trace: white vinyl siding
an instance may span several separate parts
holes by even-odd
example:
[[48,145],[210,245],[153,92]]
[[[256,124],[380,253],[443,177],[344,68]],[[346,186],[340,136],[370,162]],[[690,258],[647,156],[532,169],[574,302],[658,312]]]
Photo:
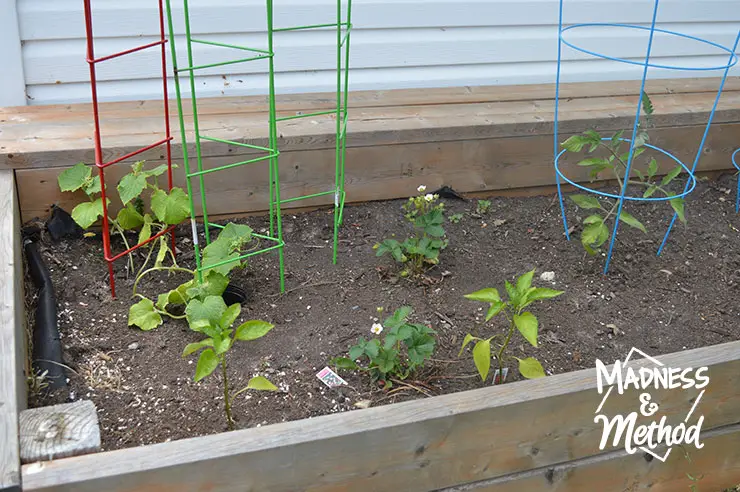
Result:
[[[483,85],[548,83],[554,81],[557,40],[558,0],[354,0],[352,17],[351,90]],[[82,0],[17,0],[24,75],[29,104],[69,103],[90,101],[89,74],[86,62]],[[336,83],[335,30],[277,33],[276,38],[277,90],[281,93],[333,91]],[[259,48],[266,47],[264,0],[190,0],[192,23],[196,37]],[[157,40],[158,33],[157,0],[93,0],[97,57]],[[697,36],[731,47],[740,26],[740,0],[661,0],[659,13],[660,27]],[[98,66],[100,100],[135,100],[161,97],[157,48],[105,62]],[[200,97],[266,93],[265,60],[200,71],[197,88]],[[565,22],[607,22],[648,24],[651,15],[653,0],[566,0]],[[635,60],[643,56],[647,39],[645,31],[586,29],[569,33],[569,37],[585,48]],[[598,81],[639,78],[642,68],[593,58],[564,47],[564,81]],[[652,56],[656,63],[702,66],[725,64],[728,56],[710,45],[658,35]],[[337,12],[335,0],[275,0],[275,27],[333,22]],[[242,57],[242,53],[199,44],[195,48],[196,65]],[[722,73],[657,70],[651,70],[650,77],[718,76]],[[182,33],[182,0],[174,0],[177,33]],[[181,66],[185,65],[185,49],[182,37],[176,39]]]

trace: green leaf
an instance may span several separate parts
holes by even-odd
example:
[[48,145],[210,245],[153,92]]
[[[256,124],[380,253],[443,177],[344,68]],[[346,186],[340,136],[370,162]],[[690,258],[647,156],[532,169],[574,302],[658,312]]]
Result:
[[567,150],[567,151],[576,153],[581,151],[584,146],[592,143],[590,139],[581,135],[574,135],[562,143],[561,146]]
[[649,186],[643,195],[643,198],[648,198],[652,196],[658,189],[658,186],[654,185]]
[[687,223],[685,215],[684,207],[684,203],[685,203],[683,198],[674,198],[669,201],[670,205],[674,210],[678,217],[681,222],[685,224]]
[[242,341],[252,341],[261,338],[274,328],[274,325],[264,321],[258,320],[252,320],[244,323],[237,328],[235,339]]
[[475,365],[483,381],[486,380],[490,370],[491,360],[490,339],[488,340],[482,340],[477,343],[476,344],[473,350],[473,356]]
[[587,195],[571,195],[569,198],[579,207],[583,209],[600,209],[601,205],[599,201],[595,197]]
[[152,227],[153,220],[150,214],[146,214],[143,216],[144,222],[140,231],[138,241],[139,244],[145,242],[151,238],[152,234],[151,225]]
[[208,348],[201,353],[196,368],[195,381],[197,382],[210,375],[220,364],[220,359],[212,349]]
[[137,212],[129,203],[126,207],[120,210],[117,216],[116,221],[123,230],[132,230],[137,229],[144,224],[144,217]]
[[251,379],[248,383],[247,388],[256,390],[267,391],[277,391],[278,389],[276,386],[263,376],[256,376]]
[[398,352],[394,349],[383,349],[373,361],[379,371],[385,374],[391,373],[397,366],[399,362],[398,359]]
[[122,178],[117,187],[121,201],[125,205],[138,196],[146,189],[147,183],[144,175],[127,174]]
[[598,223],[603,223],[604,220],[603,220],[602,216],[598,215],[593,215],[589,216],[582,221],[586,225]]
[[535,271],[534,269],[520,276],[517,280],[516,289],[520,297],[524,295],[531,287],[532,282]]
[[635,154],[633,159],[639,155],[637,152],[638,149],[644,149],[644,145],[649,141],[649,137],[648,133],[644,131],[640,131],[637,135],[635,142]]
[[581,242],[585,245],[591,246],[597,248],[604,244],[609,237],[609,230],[602,220],[601,221],[586,225],[583,230],[581,237]]
[[341,357],[337,358],[331,359],[331,364],[335,366],[336,368],[341,369],[350,370],[354,370],[358,369],[357,364],[352,359]]
[[165,258],[168,251],[170,251],[169,247],[167,243],[167,238],[164,236],[160,236],[159,241],[158,239],[159,244],[159,248],[155,262],[155,267],[162,267]]
[[190,208],[188,196],[181,188],[173,188],[168,195],[164,190],[156,190],[151,199],[151,208],[158,220],[168,225],[175,225],[180,223],[190,216]]
[[500,313],[507,305],[503,302],[496,302],[491,304],[485,318],[486,322],[490,321],[494,317]]
[[515,325],[522,335],[529,343],[535,347],[538,347],[538,320],[531,312],[526,312],[519,315],[514,315],[513,320]]
[[349,357],[352,361],[357,360],[365,354],[365,347],[367,343],[362,337],[357,345],[353,346],[349,349]]
[[58,176],[58,184],[62,192],[73,192],[81,188],[90,180],[92,173],[92,168],[81,162],[74,166],[61,172]]
[[195,343],[188,344],[185,348],[182,355],[183,358],[188,356],[194,353],[203,348],[212,347],[214,342],[209,338],[202,341]]
[[101,176],[97,175],[85,183],[82,188],[85,193],[90,197],[95,194],[101,193],[102,189],[101,184],[100,177]]
[[160,315],[155,309],[154,303],[148,299],[143,299],[129,308],[128,326],[136,326],[145,331],[149,331],[159,326],[163,323],[162,317]]
[[159,310],[164,311],[169,304],[170,304],[169,300],[170,296],[174,291],[169,291],[169,292],[162,294],[158,295],[158,297],[157,301],[155,305]]
[[547,288],[536,288],[527,294],[527,299],[528,303],[541,300],[545,300],[557,297],[563,294],[565,292]]
[[103,214],[103,205],[102,198],[99,198],[94,201],[80,203],[74,208],[71,215],[77,224],[84,229],[91,227]]
[[198,299],[192,299],[187,305],[185,312],[188,323],[192,330],[205,333],[210,336],[216,336],[220,334],[220,322],[227,308],[223,298],[219,296],[208,296],[202,302]]
[[228,329],[234,322],[238,317],[241,311],[241,305],[237,303],[232,305],[228,307],[222,316],[219,323],[220,327],[224,330]]
[[501,299],[498,290],[494,288],[486,288],[464,296],[465,298],[470,300],[484,302],[489,303],[493,303],[501,301]]
[[386,319],[383,323],[384,327],[390,329],[398,329],[406,322],[406,318],[411,314],[412,310],[411,306],[403,306],[394,312],[394,314]]
[[[165,163],[149,170],[141,171],[141,174],[146,177],[159,176],[163,174],[167,171],[168,167]],[[172,167],[176,169],[176,165],[173,164]]]
[[523,377],[529,379],[533,379],[545,377],[546,375],[544,370],[540,363],[534,358],[530,357],[525,359],[517,359],[519,362],[519,370]]
[[511,304],[516,304],[518,301],[519,294],[516,288],[507,280],[505,282],[505,288],[507,292],[509,298],[509,302],[513,303]]
[[682,172],[683,168],[679,165],[672,169],[668,174],[664,176],[661,182],[661,186],[666,186]]
[[231,243],[233,248],[238,250],[252,239],[253,229],[247,225],[242,224],[228,223],[221,231],[218,236],[218,240],[225,240]]
[[364,352],[368,357],[373,358],[378,356],[380,349],[380,343],[378,339],[374,339],[367,342],[364,346]]
[[433,354],[436,344],[435,338],[427,334],[417,332],[413,334],[410,341],[407,344],[407,354],[410,361],[416,366],[423,364],[423,362]]
[[177,288],[184,294],[182,298],[193,299],[198,299],[203,300],[210,296],[221,296],[226,289],[229,283],[228,277],[214,270],[211,270],[204,274],[202,282],[191,281],[184,285],[182,289]]
[[230,334],[232,330],[227,330],[229,331],[223,333],[224,337],[219,337],[214,339],[214,350],[217,355],[221,355],[230,349],[232,344],[232,339],[230,338]]
[[653,115],[654,109],[652,102],[649,97],[647,93],[643,91],[642,93],[641,100],[643,110],[647,116]]
[[658,166],[657,162],[655,158],[652,158],[648,166],[648,175],[651,180],[654,177],[658,170]]
[[580,161],[577,165],[582,167],[601,166],[605,167],[610,165],[607,160],[603,158],[588,158]]
[[473,336],[470,334],[466,334],[466,335],[463,341],[458,357],[460,357],[465,349],[472,341],[477,340],[478,340],[478,338]]
[[640,230],[645,233],[647,232],[645,227],[642,223],[629,213],[622,211],[619,220],[632,227]]

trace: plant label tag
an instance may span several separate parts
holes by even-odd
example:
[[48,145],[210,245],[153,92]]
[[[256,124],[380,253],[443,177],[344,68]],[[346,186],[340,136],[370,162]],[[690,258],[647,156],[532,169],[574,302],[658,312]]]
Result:
[[332,388],[344,385],[347,385],[346,381],[344,380],[329,367],[325,367],[316,375],[327,387]]
[[503,379],[500,378],[500,373],[499,369],[496,369],[493,378],[493,383],[494,385],[498,384],[502,384],[505,381],[508,374],[508,367],[504,367],[506,368],[503,368]]

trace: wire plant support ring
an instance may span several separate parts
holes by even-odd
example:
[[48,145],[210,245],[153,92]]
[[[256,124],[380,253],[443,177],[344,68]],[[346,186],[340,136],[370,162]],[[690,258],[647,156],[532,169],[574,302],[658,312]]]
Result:
[[[116,297],[113,263],[117,260],[146,245],[166,234],[170,234],[175,226],[169,226],[147,240],[133,246],[126,245],[126,250],[115,254],[112,251],[110,236],[110,221],[108,215],[108,198],[105,177],[105,169],[109,167],[161,146],[165,146],[167,171],[168,191],[172,190],[173,185],[171,144],[172,140],[169,115],[168,96],[166,48],[165,14],[163,0],[157,0],[159,19],[159,40],[119,52],[96,58],[94,44],[92,0],[84,0],[84,9],[86,40],[86,60],[89,66],[94,128],[94,145],[95,165],[98,170],[101,188],[102,214],[102,233],[104,257],[108,265],[110,284],[112,296]],[[104,161],[101,128],[96,65],[141,51],[158,47],[161,52],[161,73],[163,96],[163,114],[164,138],[144,147],[108,161]],[[171,233],[173,255],[175,251],[175,236]]]
[[[566,238],[571,240],[563,194],[561,187],[564,182],[589,193],[618,200],[618,206],[610,239],[604,269],[604,275],[608,272],[612,257],[625,202],[634,201],[661,201],[688,196],[696,186],[695,173],[706,143],[709,131],[730,69],[738,63],[736,52],[740,38],[739,32],[731,49],[716,43],[693,36],[656,27],[659,10],[660,0],[651,0],[652,14],[649,26],[613,23],[583,23],[565,26],[563,13],[565,0],[559,0],[559,20],[554,127],[554,163],[560,207]],[[631,137],[618,139],[629,144],[629,151],[624,173],[624,179],[620,186],[619,194],[606,193],[577,183],[565,175],[561,168],[560,159],[568,151],[560,148],[559,131],[560,87],[562,70],[563,46],[587,55],[624,64],[635,65],[642,67],[639,95],[637,97],[636,110],[631,132]],[[635,143],[638,134],[644,93],[649,69],[671,70],[697,72],[722,71],[722,76],[712,108],[692,164],[688,166],[670,152],[656,146],[645,144],[647,148],[676,162],[687,173],[688,177],[682,193],[667,197],[628,196],[628,188],[637,147]],[[643,31],[648,34],[644,57],[641,61],[611,56],[587,49],[566,38],[565,34],[585,28],[616,28],[635,31]],[[651,58],[656,33],[675,39],[680,39],[707,45],[717,49],[728,56],[727,62],[721,65],[697,66],[656,63]],[[675,211],[657,253],[659,256],[664,249],[678,215]],[[740,208],[740,197],[737,204]]]
[[[266,0],[267,40],[267,49],[242,46],[194,38],[192,32],[189,0],[182,0],[185,29],[185,41],[187,53],[187,65],[182,67],[178,65],[175,41],[170,44],[173,63],[175,86],[188,194],[190,198],[190,211],[198,279],[202,280],[204,271],[252,256],[277,250],[279,258],[280,291],[285,292],[284,241],[283,237],[281,208],[284,204],[306,199],[331,195],[334,199],[333,263],[337,261],[338,232],[342,222],[345,199],[345,168],[348,88],[349,74],[348,65],[350,45],[351,20],[351,0],[347,3],[346,20],[343,20],[342,0],[337,0],[336,19],[334,23],[278,28],[274,26],[274,0]],[[214,265],[203,265],[196,224],[197,212],[193,196],[193,180],[197,182],[200,193],[200,205],[205,233],[206,246],[211,242],[211,229],[224,227],[209,220],[207,205],[207,194],[204,176],[212,173],[267,161],[269,168],[269,235],[252,234],[253,236],[268,242],[269,246]],[[263,60],[268,63],[268,144],[264,146],[224,139],[202,134],[199,122],[198,103],[196,92],[196,73],[201,70]],[[291,31],[336,28],[337,85],[336,98],[336,108],[328,111],[277,117],[275,80],[275,33]],[[279,147],[278,122],[323,115],[334,115],[336,119],[335,176],[334,188],[313,194],[282,199],[279,177]],[[205,168],[202,147],[203,141],[213,142],[245,148],[256,151],[256,157],[242,161],[213,168]],[[208,45],[249,53],[246,57],[214,63],[196,64],[193,45]],[[188,137],[185,124],[183,91],[181,85],[181,76],[186,76],[188,80],[192,111],[196,164],[193,170],[188,150]],[[166,0],[170,40],[175,40],[171,0]]]

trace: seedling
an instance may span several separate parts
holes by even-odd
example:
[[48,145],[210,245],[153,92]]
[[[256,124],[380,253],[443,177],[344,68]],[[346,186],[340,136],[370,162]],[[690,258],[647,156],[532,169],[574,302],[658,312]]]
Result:
[[415,235],[401,242],[394,239],[386,239],[374,245],[378,257],[389,254],[398,262],[404,265],[401,275],[403,277],[421,273],[429,266],[438,265],[440,252],[447,247],[449,241],[445,238],[444,221],[444,203],[438,203],[439,195],[425,194],[426,187],[422,184],[418,189],[420,195],[410,198],[403,208],[405,212],[405,217],[413,226]]
[[476,214],[481,216],[486,215],[489,211],[492,205],[492,202],[488,200],[478,200],[477,203],[476,210]]
[[229,387],[227,364],[227,355],[236,341],[252,341],[261,338],[275,327],[264,321],[254,320],[243,323],[234,330],[232,326],[241,313],[241,307],[238,303],[227,307],[221,296],[208,296],[202,301],[194,299],[187,305],[186,316],[190,329],[206,336],[205,340],[187,345],[182,354],[183,358],[200,351],[194,378],[197,382],[211,375],[217,368],[221,367],[226,419],[229,430],[235,429],[231,406],[234,399],[243,392],[250,389],[268,391],[276,391],[278,387],[262,376],[253,377],[244,388],[232,394]]
[[[382,325],[377,323],[372,326],[371,332],[378,337],[367,340],[363,337],[359,339],[358,343],[349,349],[349,358],[343,357],[333,359],[331,363],[340,369],[369,371],[373,381],[381,381],[386,389],[392,387],[392,380],[403,380],[423,366],[433,354],[436,346],[435,331],[423,324],[410,323],[406,320],[412,312],[412,307],[404,306],[396,311],[393,315],[384,320]],[[365,361],[367,365],[361,366],[356,361]],[[379,336],[387,329],[384,337]]]
[[[538,348],[538,319],[533,313],[523,310],[528,306],[536,301],[551,299],[560,295],[564,292],[546,288],[539,288],[531,286],[535,269],[518,278],[515,286],[506,281],[505,288],[508,295],[508,301],[502,300],[498,290],[494,288],[486,288],[464,296],[470,300],[487,303],[489,307],[485,319],[486,323],[498,315],[502,313],[509,323],[508,331],[504,334],[497,334],[485,339],[466,334],[459,354],[460,356],[469,344],[475,342],[473,350],[473,360],[483,382],[487,380],[491,365],[491,359],[495,350],[495,356],[498,362],[498,374],[505,374],[504,362],[509,358],[506,353],[515,331],[519,331],[523,338],[533,346]],[[532,357],[521,359],[514,357],[518,361],[519,370],[523,377],[530,379],[545,377],[545,372],[539,361]]]
[[[168,192],[158,187],[156,178],[167,171],[167,165],[161,165],[145,171],[143,160],[132,164],[132,171],[124,176],[116,186],[122,206],[115,218],[107,217],[111,230],[120,236],[126,248],[131,249],[125,232],[138,230],[138,244],[143,243],[169,226],[179,224],[191,215],[187,194],[180,188],[173,188]],[[103,205],[101,193],[101,185],[99,176],[92,176],[92,167],[79,163],[58,175],[58,184],[62,192],[73,192],[81,190],[87,195],[88,201],[78,204],[72,211],[71,216],[80,227],[87,230],[103,216]],[[148,211],[143,196],[149,191],[149,209]],[[130,266],[134,268],[132,256],[128,255]],[[160,237],[160,246],[166,242]]]
[[456,224],[460,222],[464,216],[462,215],[464,214],[453,214],[448,216],[448,220],[452,223]]

